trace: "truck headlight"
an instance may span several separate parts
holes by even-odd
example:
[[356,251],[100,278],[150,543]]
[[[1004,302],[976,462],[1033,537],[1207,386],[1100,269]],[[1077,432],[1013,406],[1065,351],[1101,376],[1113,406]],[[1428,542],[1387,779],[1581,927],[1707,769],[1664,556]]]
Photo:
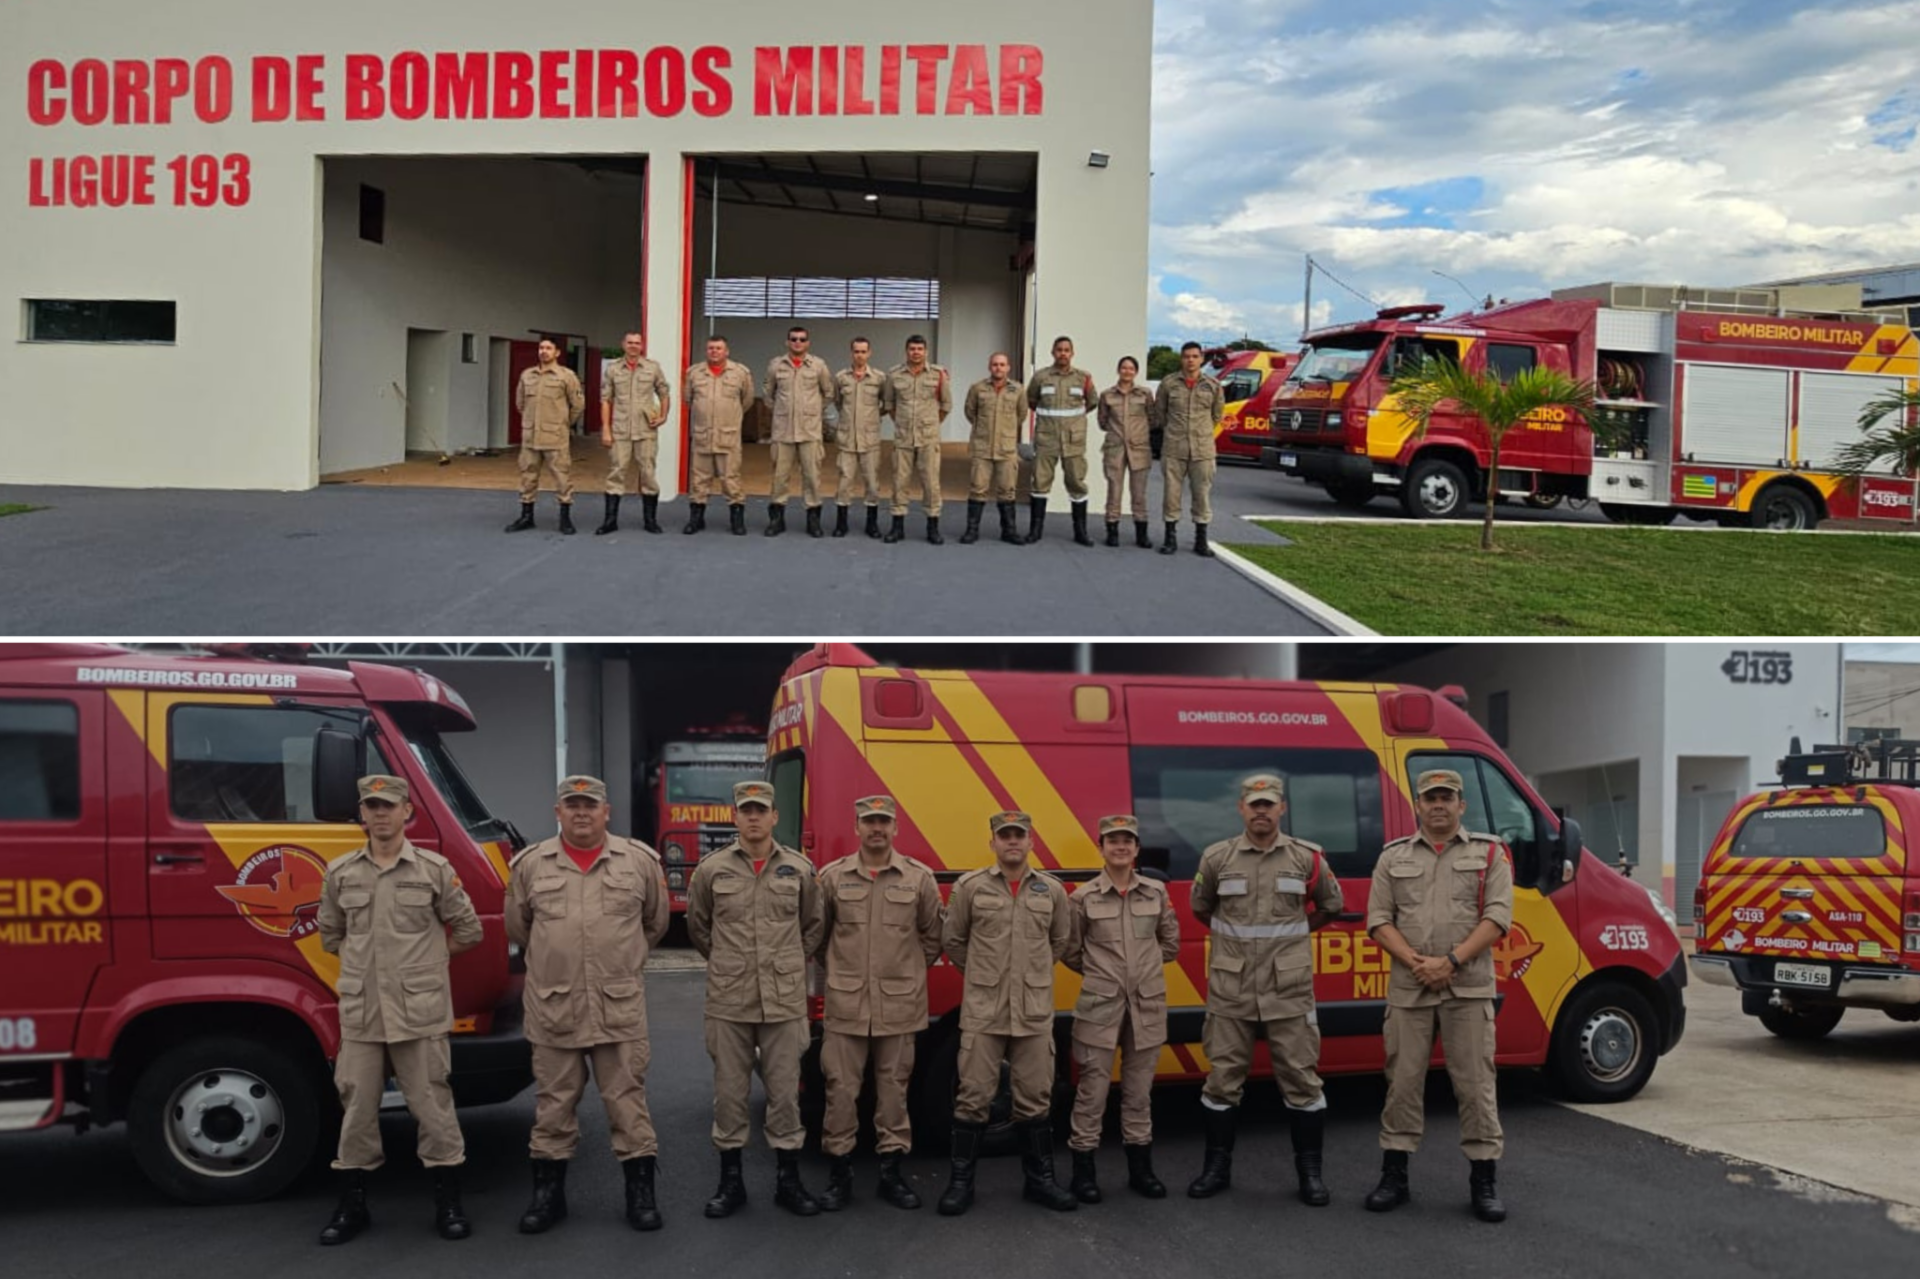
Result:
[[664,846],[664,859],[669,864],[677,864],[684,863],[687,859],[687,854],[683,845],[675,840],[667,840]]
[[671,890],[684,891],[686,878],[683,870],[677,867],[667,871],[667,880]]
[[1642,884],[1641,886],[1647,893],[1656,911],[1674,933],[1678,936],[1678,918],[1676,914],[1661,897],[1658,891],[1650,886]]

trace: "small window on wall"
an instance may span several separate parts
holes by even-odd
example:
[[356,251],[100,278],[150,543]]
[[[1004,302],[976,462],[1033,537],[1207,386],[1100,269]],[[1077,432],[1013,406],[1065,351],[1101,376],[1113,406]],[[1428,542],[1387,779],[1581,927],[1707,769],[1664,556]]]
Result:
[[385,195],[383,190],[363,184],[359,189],[359,239],[378,244],[384,244]]
[[48,343],[174,344],[176,333],[176,303],[167,301],[42,299],[26,300],[26,341]]
[[81,810],[79,736],[77,709],[66,701],[0,701],[0,822],[71,821],[78,818]]
[[461,336],[461,361],[465,364],[474,364],[478,362],[476,334],[464,333]]
[[[312,764],[314,734],[324,724],[338,725],[339,719],[306,710],[266,706],[182,705],[172,712],[169,737],[169,794],[172,814],[182,820],[215,823],[297,823],[318,821],[312,806]],[[369,743],[367,765],[370,774],[392,772],[375,744]]]

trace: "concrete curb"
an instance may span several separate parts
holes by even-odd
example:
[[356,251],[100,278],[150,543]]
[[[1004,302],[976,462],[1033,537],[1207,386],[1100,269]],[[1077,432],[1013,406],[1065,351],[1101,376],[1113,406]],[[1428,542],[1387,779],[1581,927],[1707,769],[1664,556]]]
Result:
[[1355,637],[1377,637],[1378,633],[1346,614],[1238,554],[1225,545],[1213,543],[1216,557],[1257,586],[1280,599],[1311,620],[1330,629],[1335,635]]
[[[1645,529],[1656,532],[1751,534],[1779,535],[1769,530],[1734,528],[1695,522],[1640,526],[1588,521],[1496,520],[1496,530],[1523,530],[1541,528],[1597,530]],[[1236,518],[1255,524],[1266,522],[1287,523],[1435,527],[1471,525],[1478,528],[1480,520],[1426,520],[1403,517],[1324,516],[1271,514],[1242,514]],[[1800,535],[1814,535],[1892,538],[1911,538],[1920,535],[1920,531],[1840,529],[1817,528],[1800,531]]]

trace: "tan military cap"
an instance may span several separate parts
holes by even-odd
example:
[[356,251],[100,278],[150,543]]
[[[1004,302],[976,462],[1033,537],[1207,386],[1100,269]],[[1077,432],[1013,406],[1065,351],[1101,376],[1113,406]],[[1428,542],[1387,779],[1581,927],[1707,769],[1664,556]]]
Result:
[[581,796],[604,802],[609,797],[605,782],[589,775],[570,775],[561,781],[557,788],[557,800],[562,801],[575,796]]
[[1014,827],[1031,832],[1033,825],[1031,817],[1024,812],[1016,810],[1006,810],[994,814],[990,819],[990,832],[997,835],[1003,829]]
[[408,801],[410,797],[409,785],[405,779],[391,775],[369,775],[358,780],[358,796],[361,801],[371,800],[396,804]]
[[1101,840],[1110,834],[1120,833],[1131,834],[1138,840],[1139,828],[1137,819],[1131,813],[1101,817],[1098,824],[1098,832]]
[[1417,778],[1415,791],[1416,795],[1423,795],[1432,790],[1447,789],[1459,794],[1464,790],[1462,778],[1458,772],[1446,769],[1432,769],[1420,773]]
[[1282,778],[1271,774],[1257,774],[1245,778],[1241,784],[1241,797],[1243,801],[1282,802],[1285,796],[1285,786]]
[[750,780],[736,783],[733,789],[733,800],[736,807],[748,804],[757,804],[772,808],[774,804],[774,789],[769,782],[758,780]]
[[896,816],[896,805],[894,799],[887,795],[876,795],[855,800],[856,819],[874,816],[880,816],[892,819]]

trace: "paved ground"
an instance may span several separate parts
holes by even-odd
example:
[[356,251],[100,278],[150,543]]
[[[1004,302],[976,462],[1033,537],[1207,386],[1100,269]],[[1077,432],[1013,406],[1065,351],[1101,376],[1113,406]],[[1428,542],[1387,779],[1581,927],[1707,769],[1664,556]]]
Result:
[[[1465,1174],[1444,1083],[1435,1078],[1428,1148],[1414,1160],[1415,1202],[1386,1218],[1359,1209],[1377,1168],[1378,1082],[1341,1080],[1332,1087],[1327,1159],[1334,1207],[1314,1212],[1292,1201],[1283,1121],[1270,1101],[1250,1105],[1231,1193],[1203,1204],[1185,1199],[1178,1187],[1197,1170],[1202,1143],[1194,1088],[1163,1088],[1156,1098],[1157,1163],[1176,1196],[1150,1203],[1121,1192],[1104,1205],[1057,1216],[1019,1201],[1014,1160],[984,1163],[979,1206],[961,1220],[892,1211],[871,1199],[872,1162],[857,1162],[860,1198],[847,1214],[801,1221],[770,1206],[771,1156],[756,1144],[748,1153],[750,1207],[725,1223],[700,1218],[716,1169],[707,1141],[709,1072],[699,1033],[700,976],[662,972],[649,981],[654,1050],[650,1094],[661,1136],[663,1233],[636,1237],[617,1220],[619,1183],[596,1104],[586,1105],[584,1145],[568,1189],[573,1218],[545,1238],[520,1237],[511,1227],[526,1199],[525,1151],[529,1098],[464,1114],[469,1141],[468,1204],[478,1225],[477,1240],[451,1246],[429,1234],[427,1178],[410,1160],[411,1122],[397,1116],[384,1125],[394,1163],[375,1180],[375,1230],[342,1251],[322,1251],[311,1242],[332,1202],[324,1173],[268,1205],[190,1210],[161,1199],[135,1173],[120,1132],[7,1138],[0,1164],[0,1204],[9,1274],[338,1275],[343,1266],[417,1275],[581,1273],[656,1262],[685,1275],[838,1276],[873,1273],[973,1279],[984,1272],[1063,1276],[1405,1273],[1439,1276],[1678,1274],[1725,1276],[1825,1273],[1865,1276],[1909,1274],[1916,1240],[1879,1202],[1774,1179],[1761,1170],[1552,1104],[1529,1075],[1508,1075],[1501,1089],[1509,1146],[1502,1183],[1513,1216],[1499,1228],[1477,1224],[1465,1211]],[[942,1161],[916,1156],[909,1170],[923,1196],[934,1197],[945,1180]],[[1114,1190],[1122,1163],[1112,1145],[1102,1152],[1102,1174]],[[806,1174],[817,1185],[823,1162],[809,1153]]]

